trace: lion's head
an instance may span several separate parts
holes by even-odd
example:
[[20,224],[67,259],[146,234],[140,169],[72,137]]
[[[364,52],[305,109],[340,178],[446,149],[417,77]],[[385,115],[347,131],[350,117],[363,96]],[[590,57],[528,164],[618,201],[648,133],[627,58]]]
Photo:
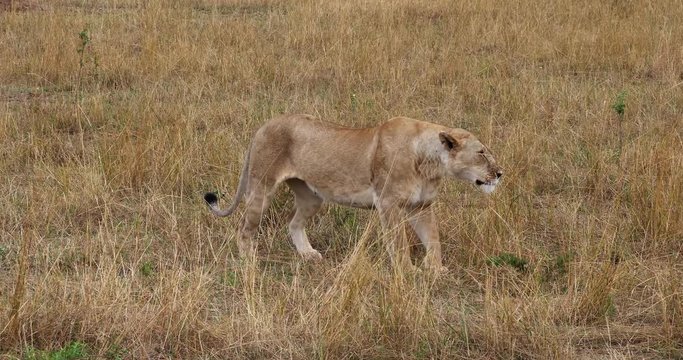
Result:
[[451,129],[440,132],[439,138],[445,150],[441,154],[441,161],[445,168],[446,175],[466,181],[474,184],[484,192],[489,193],[493,192],[503,174],[501,169],[497,164],[489,149],[485,146],[469,132],[459,129]]

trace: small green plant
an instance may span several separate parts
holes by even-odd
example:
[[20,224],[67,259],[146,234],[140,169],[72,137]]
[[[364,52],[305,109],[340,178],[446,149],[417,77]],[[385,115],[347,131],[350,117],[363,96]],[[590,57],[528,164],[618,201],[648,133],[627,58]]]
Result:
[[238,277],[236,272],[234,271],[226,271],[223,276],[222,279],[223,284],[229,287],[233,288],[237,286],[238,281]]
[[366,96],[360,96],[355,93],[350,93],[350,107],[353,112],[367,111],[375,107],[375,103],[373,99]]
[[80,56],[79,60],[79,64],[81,68],[83,67],[85,63],[84,59],[85,51],[87,47],[90,43],[91,41],[90,36],[90,32],[87,26],[80,32],[79,33],[79,37],[81,41],[79,47],[77,48],[77,52],[78,52]]
[[613,297],[610,293],[607,299],[607,303],[605,311],[605,315],[610,318],[612,318],[616,315],[617,311],[616,305],[615,305]]
[[34,348],[29,346],[24,351],[22,359],[27,360],[36,360],[41,359],[40,354],[40,352]]
[[570,262],[574,259],[575,253],[573,252],[567,252],[569,253],[564,253],[556,256],[553,263],[553,269],[559,274],[564,276],[567,272],[567,267]]
[[92,48],[92,39],[88,24],[83,30],[78,33],[80,42],[78,48],[77,46],[77,51],[79,55],[79,68],[78,73],[77,84],[80,91],[82,82],[83,71],[86,66],[88,62],[92,62],[95,72],[97,72],[99,65],[99,61],[97,56]]
[[625,90],[622,90],[622,91],[618,93],[614,103],[613,103],[611,107],[620,118],[624,116],[624,113],[626,105],[625,102],[627,94]]
[[148,277],[152,276],[154,273],[154,264],[150,261],[145,261],[140,267],[140,271],[143,276]]
[[350,96],[351,106],[352,110],[354,111],[358,110],[359,105],[359,101],[356,94],[354,93],[353,92]]
[[88,352],[87,345],[78,341],[74,341],[67,345],[61,349],[54,351],[43,351],[30,347],[25,351],[23,359],[28,360],[71,360],[84,359],[88,357]]
[[125,358],[127,353],[127,350],[123,347],[119,345],[115,344],[114,344],[110,346],[105,355],[105,358],[111,360],[121,360]]
[[420,359],[427,359],[431,358],[432,351],[430,342],[425,339],[422,339],[419,343],[414,355],[415,355],[415,358]]
[[336,226],[341,226],[345,228],[350,230],[354,230],[358,228],[358,224],[357,211],[348,208],[342,207],[333,207],[332,210]]
[[623,126],[624,114],[626,106],[626,98],[627,94],[625,90],[622,90],[617,96],[614,103],[611,106],[617,115],[618,119],[618,141],[617,158],[620,163],[623,146]]
[[9,248],[4,245],[0,245],[0,261],[4,261],[7,256],[8,252],[9,254]]
[[502,253],[497,256],[489,257],[486,261],[488,265],[497,267],[505,265],[511,266],[521,272],[525,272],[528,267],[528,261],[510,253]]

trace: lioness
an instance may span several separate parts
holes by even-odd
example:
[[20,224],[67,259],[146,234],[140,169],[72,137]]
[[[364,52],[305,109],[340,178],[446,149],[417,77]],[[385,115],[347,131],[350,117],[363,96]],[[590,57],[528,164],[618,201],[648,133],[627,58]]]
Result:
[[427,250],[423,265],[428,268],[443,271],[437,223],[432,205],[442,178],[449,177],[460,179],[474,184],[487,193],[494,191],[502,173],[490,151],[469,132],[402,117],[394,118],[377,127],[360,129],[348,128],[323,122],[308,115],[288,115],[272,119],[257,131],[247,152],[234,201],[229,208],[222,210],[218,207],[216,193],[206,193],[204,197],[212,213],[219,217],[232,214],[245,194],[247,206],[241,229],[238,235],[238,246],[241,256],[253,256],[254,248],[251,240],[263,214],[280,183],[285,182],[295,194],[295,213],[289,225],[289,232],[298,253],[307,259],[322,259],[321,253],[312,248],[304,229],[304,223],[318,211],[324,201],[362,208],[376,208],[379,212],[382,226],[388,236],[387,249],[395,265],[412,266],[403,230],[404,220],[408,222]]

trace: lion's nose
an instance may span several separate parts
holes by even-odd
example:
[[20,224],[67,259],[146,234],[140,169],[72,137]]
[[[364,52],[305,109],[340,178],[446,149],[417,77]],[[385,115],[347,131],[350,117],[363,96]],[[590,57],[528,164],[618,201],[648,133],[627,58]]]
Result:
[[503,172],[501,171],[497,171],[496,173],[496,177],[499,178],[501,178],[503,176]]

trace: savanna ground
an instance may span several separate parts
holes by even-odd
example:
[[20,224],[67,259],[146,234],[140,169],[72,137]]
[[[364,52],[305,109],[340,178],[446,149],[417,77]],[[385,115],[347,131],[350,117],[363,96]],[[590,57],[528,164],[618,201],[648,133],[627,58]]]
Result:
[[[528,0],[420,1],[307,1],[116,0],[4,1],[0,3],[0,346],[1,358],[407,358],[587,358],[683,358],[683,2],[677,0],[533,1]],[[200,195],[218,189],[228,202],[236,186],[244,152],[254,131],[268,118],[283,113],[306,113],[349,126],[372,126],[398,114],[470,130],[491,147],[507,174],[496,193],[487,197],[468,184],[446,183],[437,206],[448,274],[435,278],[429,274],[393,274],[383,253],[376,213],[329,205],[308,225],[308,235],[326,259],[318,265],[299,261],[285,231],[293,197],[283,188],[264,220],[258,237],[259,263],[243,263],[236,258],[235,230],[241,214],[222,220],[210,215]]]

